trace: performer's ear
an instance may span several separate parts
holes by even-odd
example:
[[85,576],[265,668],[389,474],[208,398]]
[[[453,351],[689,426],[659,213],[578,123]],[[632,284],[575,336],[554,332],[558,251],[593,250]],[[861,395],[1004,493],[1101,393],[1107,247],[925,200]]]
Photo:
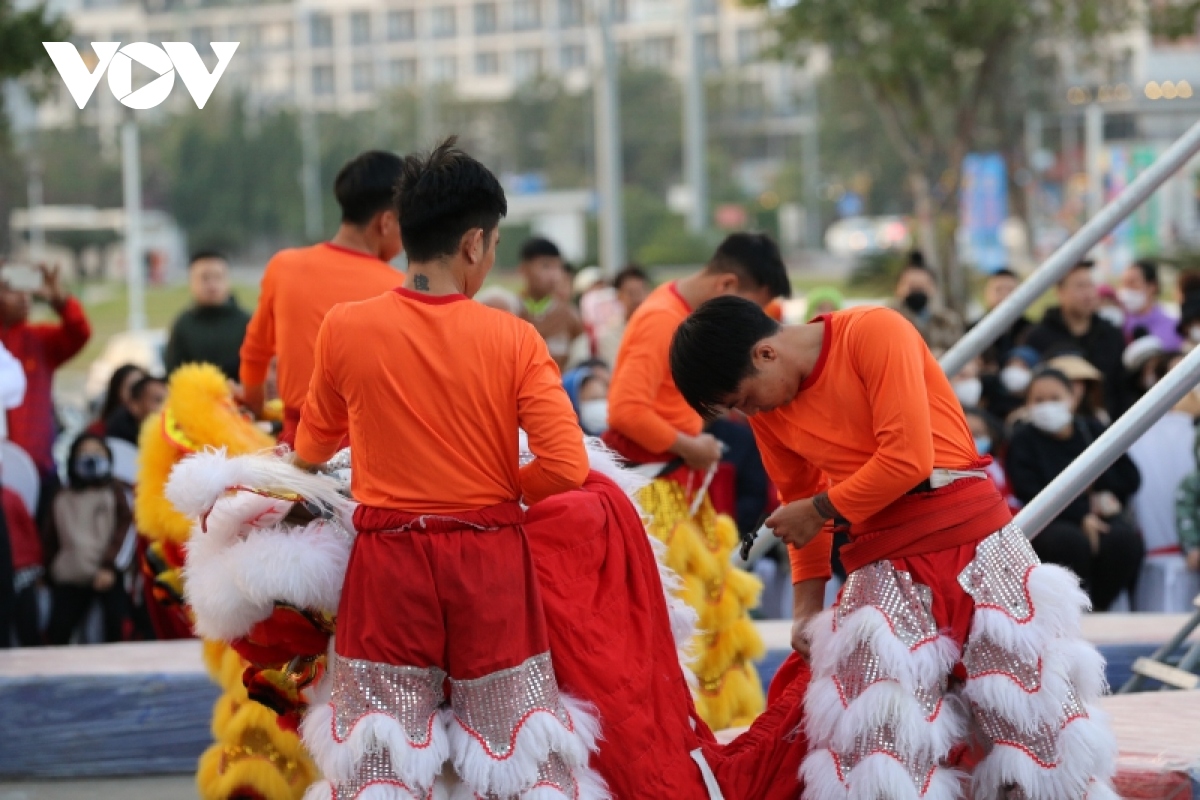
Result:
[[769,363],[778,359],[778,352],[772,344],[768,340],[764,339],[756,343],[752,351],[752,360],[756,369],[763,363]]

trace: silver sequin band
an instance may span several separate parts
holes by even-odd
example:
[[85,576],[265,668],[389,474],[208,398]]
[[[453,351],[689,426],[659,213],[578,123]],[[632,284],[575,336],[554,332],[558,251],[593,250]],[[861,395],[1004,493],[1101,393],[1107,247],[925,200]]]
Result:
[[493,758],[505,759],[513,748],[520,725],[535,712],[551,713],[570,731],[571,722],[561,700],[549,653],[543,653],[530,658],[518,666],[497,672],[475,680],[451,680],[451,703],[459,724],[481,742]]
[[890,561],[879,561],[867,565],[849,575],[834,614],[834,630],[844,623],[847,618],[860,609],[873,606],[883,614],[896,637],[911,651],[922,643],[935,640],[938,635],[938,627],[931,613],[932,593],[929,587],[914,583],[909,573],[895,568]]
[[408,786],[396,777],[389,751],[384,748],[377,751],[367,752],[360,761],[354,780],[350,781],[331,782],[331,792],[332,800],[354,800],[367,788],[374,785],[386,785],[396,787],[406,792],[415,800],[432,800],[432,789],[421,791]]
[[399,722],[411,744],[419,749],[428,746],[438,710],[445,700],[443,689],[446,673],[437,667],[423,668],[396,666],[364,660],[346,658],[335,654],[332,669],[333,686],[330,703],[333,709],[333,734],[340,743],[345,740],[359,720],[371,713],[381,713],[393,718]]
[[1033,609],[1027,586],[1029,571],[1040,563],[1029,541],[1017,527],[1010,524],[978,543],[974,560],[958,575],[958,582],[964,591],[974,599],[976,605],[1003,611],[1021,624],[1032,619]]
[[1058,742],[1063,728],[1074,720],[1088,717],[1087,712],[1072,686],[1063,701],[1059,718],[1053,723],[1043,721],[1032,730],[1028,730],[1018,721],[1011,720],[989,709],[972,704],[974,716],[982,731],[992,742],[1021,749],[1045,768],[1053,768],[1059,764]]

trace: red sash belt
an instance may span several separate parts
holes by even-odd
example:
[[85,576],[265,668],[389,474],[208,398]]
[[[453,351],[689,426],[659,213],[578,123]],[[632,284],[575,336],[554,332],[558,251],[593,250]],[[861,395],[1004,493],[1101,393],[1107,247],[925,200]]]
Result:
[[1012,515],[1005,500],[990,479],[962,479],[944,487],[924,493],[905,495],[863,523],[851,526],[851,541],[841,548],[841,559],[848,573],[879,560],[915,556],[956,547],[981,540],[1011,522]]
[[524,524],[526,512],[516,501],[483,508],[439,514],[429,513],[419,514],[398,510],[360,505],[355,511],[353,519],[356,530],[361,533],[414,531],[435,532],[459,531],[472,528],[480,530],[493,530]]

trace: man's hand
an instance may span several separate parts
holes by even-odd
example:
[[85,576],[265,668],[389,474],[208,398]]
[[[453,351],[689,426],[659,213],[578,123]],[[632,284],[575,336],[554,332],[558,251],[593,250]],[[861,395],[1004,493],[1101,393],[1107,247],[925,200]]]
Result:
[[713,435],[706,433],[702,433],[697,436],[688,436],[680,433],[671,451],[681,457],[689,468],[704,472],[720,461],[722,453],[721,443]]
[[36,294],[38,298],[48,302],[55,310],[60,309],[67,299],[68,295],[62,285],[61,270],[58,264],[52,267],[42,263],[38,268],[42,276],[43,286]]
[[1189,570],[1196,571],[1200,571],[1200,549],[1188,551],[1186,558],[1186,563]]
[[265,387],[262,383],[257,385],[242,385],[240,401],[251,413],[256,419],[262,417],[265,403]]
[[104,592],[111,588],[115,582],[116,577],[114,571],[108,568],[101,568],[94,576],[92,588],[98,592]]
[[322,464],[314,464],[305,460],[293,452],[292,460],[291,462],[293,466],[301,470],[311,473],[316,473],[320,471]]
[[1100,537],[1109,532],[1110,527],[1105,521],[1095,514],[1089,513],[1082,520],[1081,527],[1089,541],[1093,555],[1098,553],[1100,545]]
[[812,620],[823,610],[825,581],[821,579],[811,579],[793,584],[793,623],[791,635],[791,644],[794,650],[804,658],[810,661],[811,651],[811,643],[807,636],[807,629]]
[[816,509],[811,498],[807,498],[780,507],[765,521],[765,525],[779,538],[788,544],[798,548],[807,544],[820,532],[826,521]]

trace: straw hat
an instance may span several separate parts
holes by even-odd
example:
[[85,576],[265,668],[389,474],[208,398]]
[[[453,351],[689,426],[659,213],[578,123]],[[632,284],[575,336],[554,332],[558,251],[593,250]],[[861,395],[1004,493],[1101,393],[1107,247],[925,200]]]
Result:
[[1071,354],[1056,357],[1045,362],[1045,366],[1060,371],[1070,380],[1087,381],[1101,381],[1103,376],[1100,371],[1082,356]]

